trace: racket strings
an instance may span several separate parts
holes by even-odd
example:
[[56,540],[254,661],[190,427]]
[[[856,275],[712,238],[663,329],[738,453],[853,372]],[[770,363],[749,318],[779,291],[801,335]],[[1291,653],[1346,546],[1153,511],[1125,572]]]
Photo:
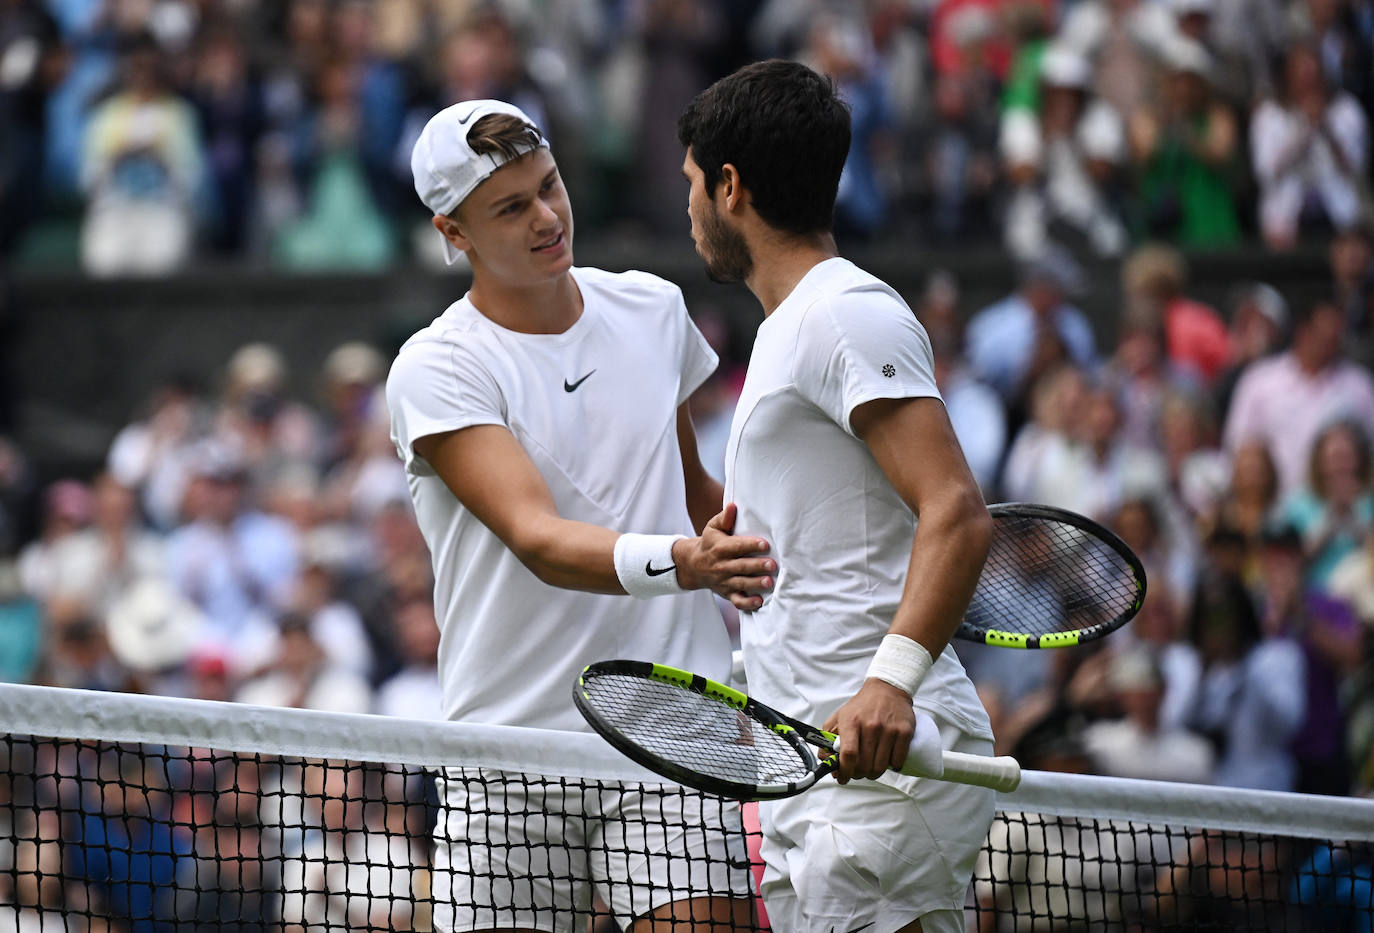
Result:
[[691,690],[628,674],[602,673],[583,679],[584,698],[603,721],[639,747],[678,768],[715,779],[749,786],[792,783],[811,773],[807,763],[789,741],[764,724],[729,705]]
[[999,518],[997,532],[964,621],[980,628],[1010,630],[1035,635],[1088,629],[1111,623],[1132,609],[1138,594],[1136,575],[1130,563],[1095,536],[1070,524],[1040,517],[1008,516]]

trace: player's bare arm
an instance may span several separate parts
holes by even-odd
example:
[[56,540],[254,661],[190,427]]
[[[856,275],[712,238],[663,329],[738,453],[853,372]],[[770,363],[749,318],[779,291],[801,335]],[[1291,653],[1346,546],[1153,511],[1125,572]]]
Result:
[[[543,582],[563,588],[615,594],[625,593],[616,571],[613,554],[619,531],[563,518],[543,477],[509,429],[499,425],[478,425],[417,439],[414,450],[428,462],[461,503],[485,524]],[[755,555],[767,550],[767,543],[755,537],[736,538],[728,534],[734,519],[724,513],[713,518],[700,537],[676,541],[672,551],[679,583],[685,589],[711,589],[728,597],[742,609],[752,608],[757,597],[771,589],[775,564],[771,559]]]
[[[856,408],[850,422],[904,502],[919,516],[904,592],[888,633],[908,637],[937,658],[957,629],[982,570],[991,541],[992,523],[977,485],[965,461],[942,402],[934,397],[872,401]],[[913,696],[892,684],[870,677],[858,693],[832,716],[824,727],[844,737],[837,776],[842,783],[854,777],[874,778],[890,768],[900,768],[914,733]]]

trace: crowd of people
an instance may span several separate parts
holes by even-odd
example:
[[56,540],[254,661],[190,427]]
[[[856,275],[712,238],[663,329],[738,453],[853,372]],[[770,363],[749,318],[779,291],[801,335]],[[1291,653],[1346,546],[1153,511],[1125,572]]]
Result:
[[[1374,238],[1359,227],[1330,241],[1330,299],[1296,306],[1263,282],[1236,283],[1230,308],[1214,309],[1190,296],[1184,255],[1158,243],[1133,251],[1121,265],[1124,299],[1116,346],[1103,346],[1073,300],[1086,279],[1072,256],[1058,248],[1023,266],[1017,291],[983,309],[965,307],[955,278],[937,269],[910,303],[932,340],[939,384],[966,457],[988,501],[1033,501],[1064,507],[1102,521],[1143,557],[1149,577],[1148,598],[1137,620],[1096,649],[1023,653],[957,643],[991,713],[1001,751],[1030,754],[1044,736],[1079,744],[1095,770],[1110,774],[1341,794],[1374,790],[1374,659],[1365,648],[1374,620],[1374,380],[1370,371]],[[33,488],[21,452],[9,443],[0,502],[4,635],[0,659],[7,679],[344,711],[439,718],[432,572],[388,428],[381,388],[389,362],[377,348],[355,341],[329,353],[313,399],[291,394],[287,359],[270,344],[250,343],[231,354],[213,392],[171,378],[115,437],[102,470]],[[740,361],[726,357],[696,406],[703,463],[719,477]],[[24,502],[37,496],[40,514],[26,533]]]
[[[1149,596],[1132,625],[1091,647],[1034,653],[956,644],[991,717],[998,748],[1034,768],[1338,795],[1374,793],[1374,262],[1368,122],[1374,102],[1374,4],[1360,0],[877,0],[864,4],[662,1],[546,4],[391,0],[202,0],[0,0],[0,262],[55,217],[80,216],[82,265],[93,274],[162,274],[209,255],[313,269],[443,261],[428,221],[410,206],[409,150],[428,117],[453,100],[490,96],[516,102],[545,127],[587,230],[685,233],[681,152],[672,123],[690,96],[739,61],[770,55],[798,57],[835,78],[852,110],[854,134],[835,215],[841,245],[900,234],[914,243],[998,243],[1021,270],[1015,291],[987,307],[969,306],[954,275],[933,269],[922,293],[905,296],[929,336],[946,409],[986,500],[1047,502],[1103,521],[1145,560]],[[0,435],[0,677],[12,681],[417,718],[441,718],[433,573],[390,432],[382,390],[391,359],[368,343],[338,345],[312,380],[294,378],[280,349],[254,342],[234,350],[210,379],[170,377],[114,438],[101,469],[36,486],[24,452]],[[34,891],[0,895],[58,909],[98,889],[101,911],[133,915],[105,834],[128,831],[127,808],[155,808],[145,775],[79,789],[68,809],[81,826],[52,828],[54,799],[14,818],[35,845],[0,853]],[[347,826],[410,846],[434,816],[423,788],[379,769],[303,769],[269,778],[316,808],[297,848],[350,844]],[[224,867],[229,850],[265,851],[254,775],[191,765],[171,775],[173,801],[224,791],[200,834],[134,841],[173,864]],[[1329,242],[1327,297],[1298,303],[1262,281],[1236,281],[1223,308],[1200,301],[1189,288],[1188,254],[1249,240],[1276,251]],[[693,401],[704,466],[719,478],[743,360],[728,358],[724,326],[707,311],[698,322],[725,359]],[[1097,328],[1075,305],[1088,283],[1076,256],[1119,259],[1122,298],[1117,319]],[[57,856],[80,885],[43,888],[44,862]],[[121,762],[57,746],[96,776]],[[349,781],[369,787],[368,806],[345,808]],[[306,928],[317,910],[301,898],[292,909]],[[40,843],[79,839],[69,858]],[[421,865],[419,851],[392,855],[394,865]],[[718,599],[725,626],[737,633],[733,607]],[[347,922],[407,925],[390,915]]]
[[81,264],[93,274],[160,274],[208,257],[268,262],[289,268],[376,268],[407,259],[438,261],[438,251],[410,197],[409,150],[428,117],[455,100],[490,97],[512,101],[534,117],[552,141],[584,227],[631,236],[685,234],[685,217],[669,191],[681,191],[673,120],[694,93],[745,60],[794,56],[833,77],[853,112],[854,138],[838,202],[837,232],[849,243],[897,234],[924,243],[999,243],[1021,258],[1035,257],[1055,238],[1098,256],[1115,257],[1148,238],[1191,249],[1222,249],[1248,240],[1286,251],[1310,230],[1341,230],[1367,219],[1370,208],[1369,118],[1373,104],[1374,5],[1365,0],[870,0],[864,3],[696,0],[531,3],[526,0],[292,0],[283,4],[221,0],[3,0],[0,33],[0,254],[20,252],[47,227],[79,226]]
[[[1374,236],[1359,227],[1330,241],[1328,299],[1300,306],[1262,282],[1236,283],[1229,306],[1215,309],[1191,297],[1184,255],[1157,243],[1131,252],[1121,265],[1124,299],[1115,345],[1103,345],[1073,302],[1086,280],[1070,254],[1058,249],[1024,265],[1016,292],[984,308],[968,307],[953,276],[935,269],[922,293],[906,296],[935,349],[937,381],[971,467],[989,501],[1029,500],[1068,508],[1104,521],[1145,560],[1148,598],[1134,622],[1093,647],[1023,653],[955,643],[991,715],[999,747],[1030,767],[1329,794],[1369,794],[1374,783],[1374,486],[1374,387],[1368,319],[1374,295]],[[432,571],[388,432],[381,388],[389,361],[373,346],[349,342],[328,354],[313,397],[293,395],[288,361],[270,345],[255,342],[231,353],[212,390],[170,379],[115,437],[101,471],[57,480],[39,491],[38,525],[27,535],[14,483],[0,497],[0,528],[10,529],[0,566],[0,660],[8,680],[411,717],[440,716]],[[697,430],[707,440],[731,414],[728,396],[739,361],[725,357],[723,377],[704,386]],[[424,788],[401,783],[380,796],[375,817],[424,806]],[[72,876],[112,897],[110,867]],[[10,447],[6,481],[25,476],[22,453]],[[718,475],[724,450],[703,442],[703,462]],[[82,832],[101,832],[108,822],[94,810]]]

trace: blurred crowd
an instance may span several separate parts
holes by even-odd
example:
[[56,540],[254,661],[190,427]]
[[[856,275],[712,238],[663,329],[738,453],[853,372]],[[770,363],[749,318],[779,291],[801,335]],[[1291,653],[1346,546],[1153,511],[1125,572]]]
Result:
[[[1046,750],[1075,750],[1085,769],[1115,775],[1336,794],[1374,792],[1374,232],[1358,225],[1331,237],[1325,298],[1296,305],[1263,281],[1237,281],[1221,309],[1192,296],[1185,253],[1163,242],[1137,246],[1120,262],[1120,320],[1095,328],[1076,306],[1091,281],[1069,250],[1057,245],[1020,265],[1016,289],[986,307],[969,307],[954,276],[936,268],[909,302],[930,336],[937,378],[957,435],[988,501],[1032,501],[1063,507],[1104,522],[1142,557],[1150,580],[1140,617],[1111,638],[1075,650],[1022,652],[955,643],[990,712],[1001,749],[1033,762]],[[376,346],[350,341],[329,351],[320,371],[300,380],[279,350],[263,342],[239,347],[205,386],[188,377],[168,378],[114,437],[101,470],[38,485],[22,451],[0,437],[0,676],[10,680],[412,717],[440,717],[430,558],[413,516],[403,469],[390,441],[382,391],[389,360]],[[697,321],[723,358],[719,372],[691,400],[704,463],[718,477],[743,366],[719,309],[705,308]]]
[[1122,301],[1114,346],[1102,346],[1073,302],[1083,278],[1072,257],[1057,248],[1025,266],[1016,292],[962,320],[956,283],[937,273],[915,307],[932,336],[939,379],[956,429],[988,499],[1050,503],[1097,519],[1113,529],[1144,561],[1149,579],[1145,604],[1133,623],[1102,642],[1070,651],[1016,652],[957,643],[991,714],[1000,748],[1031,762],[1066,757],[1074,768],[1112,775],[1328,794],[1369,793],[1374,787],[1374,488],[1370,446],[1374,431],[1374,382],[1369,365],[1374,242],[1368,229],[1354,228],[1331,239],[1327,297],[1297,306],[1264,282],[1237,282],[1223,310],[1191,297],[1185,256],[1170,245],[1148,244],[1131,251],[1120,265]]
[[554,146],[585,231],[630,237],[686,232],[675,117],[697,90],[746,61],[769,56],[796,57],[833,76],[853,111],[854,138],[839,197],[837,227],[845,243],[898,234],[915,243],[998,243],[1027,260],[1056,240],[1093,255],[1117,257],[1142,240],[1159,240],[1187,249],[1222,249],[1246,240],[1288,250],[1309,230],[1347,230],[1370,214],[1369,116],[1374,105],[1374,3],[1365,0],[561,0],[0,0],[0,256],[39,254],[58,229],[78,230],[80,263],[92,274],[160,274],[199,259],[247,259],[295,269],[376,268],[407,259],[438,263],[438,250],[410,189],[408,152],[425,120],[460,98],[493,97],[514,101],[542,125]]
[[[37,527],[24,533],[22,508],[13,508],[0,588],[3,678],[99,689],[115,689],[330,710],[440,718],[436,662],[437,638],[429,554],[414,520],[402,467],[390,442],[381,388],[388,361],[370,345],[347,342],[328,354],[314,405],[286,393],[288,368],[280,352],[267,344],[250,344],[234,352],[213,395],[177,377],[158,388],[142,413],[114,437],[105,468],[93,477],[62,478],[43,489]],[[14,448],[10,504],[26,498],[25,466]]]
[[[1368,121],[1374,101],[1374,2],[1362,0],[678,0],[0,0],[0,265],[23,256],[52,225],[76,224],[81,264],[92,274],[163,274],[214,257],[297,269],[380,268],[399,261],[442,262],[408,178],[409,145],[432,112],[457,99],[492,96],[517,102],[551,137],[585,232],[633,236],[686,233],[676,113],[708,81],[757,56],[795,56],[834,76],[853,109],[855,136],[836,211],[840,243],[997,244],[1019,265],[1016,290],[987,307],[972,306],[955,275],[934,269],[921,293],[905,296],[931,337],[938,383],[969,462],[989,501],[1036,501],[1072,509],[1112,527],[1146,562],[1149,595],[1135,622],[1082,649],[1025,653],[956,643],[992,717],[999,747],[1029,767],[1328,794],[1374,794],[1374,251]],[[257,342],[227,352],[220,372],[169,376],[114,438],[101,469],[51,480],[0,434],[0,680],[413,717],[440,717],[430,559],[415,522],[380,391],[390,361],[382,348],[355,342],[333,348],[319,373],[295,373],[279,348]],[[13,835],[34,844],[0,851],[0,880],[38,886],[0,899],[77,909],[91,888],[62,888],[45,841],[80,839],[64,869],[101,887],[102,911],[132,916],[131,866],[107,863],[123,846],[151,854],[142,871],[261,871],[254,853],[278,852],[284,871],[322,871],[328,846],[401,846],[378,861],[421,866],[427,790],[382,769],[249,767],[199,760],[132,774],[120,789],[120,755],[58,746],[10,769],[71,768],[97,776],[56,814],[52,798],[11,814]],[[1199,300],[1190,287],[1188,255],[1250,240],[1273,250],[1328,243],[1323,300],[1297,303],[1261,280],[1235,281],[1220,307]],[[691,400],[705,461],[719,475],[743,362],[718,311],[702,309],[697,322],[722,355],[722,371]],[[1108,326],[1087,319],[1084,257],[1116,259],[1122,299]],[[208,808],[197,832],[134,840],[127,817],[193,806]],[[203,911],[262,911],[241,901],[258,880],[196,874]],[[263,813],[263,799],[306,813],[292,838]],[[400,884],[390,876],[311,881],[327,890]],[[404,927],[423,918],[349,917],[349,924]],[[297,898],[301,929],[326,908]]]

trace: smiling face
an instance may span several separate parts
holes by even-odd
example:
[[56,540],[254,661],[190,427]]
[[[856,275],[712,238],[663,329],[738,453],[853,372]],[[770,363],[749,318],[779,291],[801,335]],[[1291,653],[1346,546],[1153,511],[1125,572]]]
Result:
[[476,273],[489,275],[514,284],[529,285],[566,275],[572,264],[573,219],[569,199],[551,152],[543,147],[504,165],[472,192],[452,215],[435,217],[435,226],[459,249],[467,253]]
[[684,160],[683,173],[689,183],[688,212],[691,223],[691,234],[698,254],[704,261],[708,277],[717,282],[727,284],[744,281],[753,270],[753,259],[744,237],[726,223],[720,214],[712,193],[706,191],[704,174],[689,150]]

